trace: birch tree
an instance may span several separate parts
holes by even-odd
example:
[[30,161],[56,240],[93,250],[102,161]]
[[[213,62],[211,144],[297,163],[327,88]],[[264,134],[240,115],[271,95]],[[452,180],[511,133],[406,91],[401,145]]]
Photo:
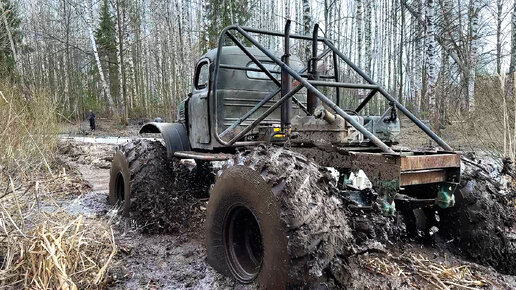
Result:
[[95,37],[93,31],[92,17],[93,11],[92,12],[93,6],[90,1],[89,9],[84,13],[86,25],[87,27],[92,49],[95,59],[97,66],[101,83],[103,90],[104,96],[106,99],[109,107],[108,110],[112,110],[114,107],[114,103],[107,83],[105,78],[104,73],[98,52]]
[[501,75],[502,67],[501,69],[502,55],[502,37],[503,5],[503,0],[497,0],[496,3],[496,71],[498,75]]
[[426,36],[425,41],[426,63],[425,67],[426,71],[426,88],[425,93],[427,97],[423,98],[428,100],[429,115],[435,130],[437,125],[438,113],[436,95],[434,92],[434,86],[437,78],[436,63],[436,55],[435,50],[436,48],[434,15],[435,9],[435,5],[434,0],[428,0],[426,10]]
[[476,67],[478,63],[479,57],[478,53],[479,45],[479,18],[480,2],[475,0],[470,0],[469,7],[469,24],[470,28],[469,39],[470,52],[469,61],[467,80],[467,92],[466,101],[469,112],[474,109],[474,95],[475,89]]
[[[17,63],[24,71],[16,74],[33,87],[42,87],[50,92],[62,113],[68,117],[90,108],[120,113],[124,119],[159,114],[174,119],[176,107],[187,95],[191,87],[194,66],[199,57],[208,50],[216,47],[220,31],[227,25],[236,24],[278,31],[283,30],[286,19],[293,20],[293,32],[311,35],[313,23],[320,23],[323,31],[343,53],[418,115],[435,120],[449,112],[466,116],[474,107],[478,81],[495,73],[502,74],[515,71],[516,47],[514,37],[516,22],[504,17],[511,15],[516,18],[516,1],[498,0],[492,2],[467,0],[248,0],[244,1],[228,0],[175,1],[165,0],[104,0],[83,2],[75,0],[0,0],[4,7],[13,4],[21,12],[9,11],[0,18],[0,65],[4,56],[12,64]],[[360,90],[342,89],[341,106],[353,109],[364,95]],[[362,79],[341,61],[336,65],[342,81],[357,82]],[[309,45],[301,46],[297,40],[293,40],[292,52],[305,61],[310,57],[311,49]],[[257,37],[263,45],[275,51],[282,48],[281,40],[270,37]],[[378,114],[384,111],[386,103],[375,99],[362,113]],[[4,27],[4,15],[10,26],[14,45],[11,45]],[[22,15],[19,28],[12,24],[15,14]],[[14,75],[14,69],[5,64],[2,71]],[[16,52],[18,61],[12,61],[12,46]]]
[[[310,30],[311,25],[311,21],[310,6],[309,0],[302,0],[303,16],[303,31],[305,35],[310,35],[311,29]],[[303,55],[304,53],[304,59],[307,60],[311,57],[311,47],[308,42],[304,42],[304,50]]]
[[360,68],[362,65],[362,46],[363,48],[362,39],[363,35],[362,31],[363,23],[363,5],[362,0],[357,0],[356,3],[357,4],[356,9],[356,24],[357,30],[356,28],[357,34],[356,47],[357,59],[358,59],[357,63]]

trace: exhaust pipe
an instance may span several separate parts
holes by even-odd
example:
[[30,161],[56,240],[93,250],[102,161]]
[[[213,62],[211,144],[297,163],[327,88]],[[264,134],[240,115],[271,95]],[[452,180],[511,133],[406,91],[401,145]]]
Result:
[[314,113],[314,117],[321,119],[323,119],[330,124],[332,124],[335,122],[336,118],[336,116],[327,110],[322,106],[318,106],[315,110]]

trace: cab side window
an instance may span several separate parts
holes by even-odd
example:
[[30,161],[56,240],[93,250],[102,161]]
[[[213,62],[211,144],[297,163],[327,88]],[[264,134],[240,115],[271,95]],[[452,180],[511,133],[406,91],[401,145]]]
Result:
[[[268,76],[263,72],[259,71],[254,71],[248,70],[247,73],[247,77],[253,79],[257,79],[270,80]],[[272,71],[278,71],[279,67],[274,63],[264,61],[266,62],[262,62],[263,65],[267,70]],[[257,69],[258,69],[258,67],[254,62],[250,62],[247,66],[248,68]],[[272,76],[277,79],[281,78],[279,73],[271,72]]]
[[197,68],[195,86],[195,88],[199,90],[202,89],[206,88],[208,86],[209,76],[209,62],[205,61],[200,64]]

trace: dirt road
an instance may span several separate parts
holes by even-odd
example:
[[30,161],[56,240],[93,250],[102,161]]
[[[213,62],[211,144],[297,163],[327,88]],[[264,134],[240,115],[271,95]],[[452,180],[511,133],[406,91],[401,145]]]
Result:
[[[136,225],[120,217],[107,203],[110,163],[115,146],[128,140],[120,138],[79,138],[60,138],[60,157],[71,167],[77,169],[80,174],[92,187],[90,192],[79,197],[60,199],[60,205],[72,214],[82,214],[104,220],[110,220],[115,230],[115,237],[119,250],[109,272],[109,287],[116,289],[255,289],[256,285],[240,285],[216,272],[206,262],[203,238],[204,234],[202,213],[205,209],[205,202],[199,203],[197,211],[201,214],[191,226],[171,235],[156,234],[152,235],[142,234]],[[472,281],[468,287],[485,287],[497,289],[516,289],[516,277],[498,273],[492,269],[465,260],[452,254],[444,249],[412,242],[389,245],[354,255],[349,260],[347,266],[351,275],[348,279],[350,288],[361,289],[367,287],[386,289],[455,288],[453,277],[456,277],[457,285],[466,278]]]

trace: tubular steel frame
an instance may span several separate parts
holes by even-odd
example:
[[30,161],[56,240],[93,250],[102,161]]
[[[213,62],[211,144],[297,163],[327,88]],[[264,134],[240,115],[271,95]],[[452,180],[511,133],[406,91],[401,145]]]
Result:
[[[331,41],[325,38],[319,38],[317,34],[319,26],[315,25],[312,37],[290,33],[290,20],[287,20],[284,33],[263,30],[235,25],[228,26],[222,30],[219,39],[213,75],[212,97],[209,98],[209,105],[212,111],[211,123],[215,125],[211,127],[212,133],[218,142],[226,146],[243,146],[260,143],[260,141],[248,142],[238,142],[243,137],[274,111],[281,106],[281,125],[283,129],[288,129],[290,125],[291,101],[295,102],[305,113],[312,114],[318,102],[322,101],[377,146],[385,153],[396,154],[392,149],[340,108],[340,97],[339,88],[369,89],[371,91],[355,110],[359,112],[373,97],[378,92],[390,102],[394,104],[397,108],[446,151],[453,151],[453,149],[394,98],[382,87],[377,84],[365,73],[340,52]],[[259,71],[264,73],[280,88],[266,97],[219,135],[217,131],[217,112],[212,108],[216,108],[219,68],[228,69]],[[309,61],[308,67],[298,73],[289,66],[289,54],[290,38],[295,39],[312,41],[312,57]],[[252,68],[234,67],[220,63],[220,58],[226,37],[230,39],[257,65],[258,69]],[[277,80],[267,68],[233,35],[232,31],[237,32],[258,49],[281,68],[281,81]],[[253,33],[284,38],[284,54],[280,59],[264,47],[248,33]],[[249,125],[230,140],[225,141],[221,138],[234,129],[277,95],[281,92],[281,98]],[[368,84],[346,83],[339,82],[337,62],[337,56],[342,60],[365,80]],[[322,77],[317,74],[317,61],[327,56],[331,51],[334,62],[334,82],[318,81]],[[337,87],[337,105],[315,87]],[[307,109],[293,96],[304,87],[308,90],[307,102]],[[318,57],[317,53],[317,47],[320,42],[327,47]],[[297,86],[291,88],[292,78],[298,82]],[[303,73],[308,70],[307,79],[303,78]]]

